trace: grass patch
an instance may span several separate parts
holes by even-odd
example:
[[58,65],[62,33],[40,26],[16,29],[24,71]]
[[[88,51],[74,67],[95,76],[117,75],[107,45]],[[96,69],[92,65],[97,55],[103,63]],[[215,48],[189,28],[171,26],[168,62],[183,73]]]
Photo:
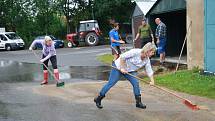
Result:
[[187,93],[194,95],[202,96],[210,98],[215,99],[215,76],[206,76],[200,75],[197,71],[191,70],[183,70],[176,73],[170,73],[163,75],[159,75],[155,77],[156,83],[157,84],[168,88],[174,90]]
[[111,54],[103,54],[105,55],[98,56],[97,59],[102,62],[106,64],[110,64],[109,65],[112,63],[113,57]]
[[[165,74],[155,76],[155,83],[161,86],[174,90],[181,92],[187,93],[189,94],[201,96],[209,98],[215,99],[215,76],[204,76],[199,74],[197,69],[193,69],[195,70],[182,70],[175,73],[169,72]],[[113,60],[113,56],[109,54],[105,54],[98,57],[96,58],[102,62],[107,64],[111,64],[112,60]],[[148,78],[146,78],[144,79],[148,80]]]

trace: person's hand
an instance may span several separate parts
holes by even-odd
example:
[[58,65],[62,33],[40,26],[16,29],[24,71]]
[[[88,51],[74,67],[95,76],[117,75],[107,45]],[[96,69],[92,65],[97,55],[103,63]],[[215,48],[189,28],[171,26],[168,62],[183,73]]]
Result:
[[31,47],[29,47],[29,50],[32,51],[34,49]]
[[154,42],[154,37],[152,37],[152,42]]
[[150,86],[154,85],[154,82],[150,81],[149,85],[150,83]]
[[119,70],[124,74],[128,73],[125,69],[122,68],[122,69]]
[[120,40],[119,43],[124,44],[126,43],[122,40]]
[[41,59],[40,62],[43,63],[44,61],[44,59]]
[[156,43],[159,44],[160,42],[160,40],[158,38]]

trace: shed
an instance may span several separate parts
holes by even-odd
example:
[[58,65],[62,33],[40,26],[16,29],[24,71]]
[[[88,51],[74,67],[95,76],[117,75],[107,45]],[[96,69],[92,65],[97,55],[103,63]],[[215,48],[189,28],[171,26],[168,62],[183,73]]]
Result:
[[[166,24],[167,28],[167,41],[166,52],[167,56],[178,56],[180,52],[186,33],[186,0],[157,0],[156,2],[151,9],[147,12],[145,16],[148,18],[148,21],[152,28],[153,32],[155,32],[157,26],[154,21],[156,19],[154,18],[159,18]],[[186,55],[186,45],[185,48],[183,52],[184,55]]]
[[[136,4],[132,17],[132,35],[134,39],[137,33],[138,29],[138,28],[141,24],[142,19],[146,17],[144,15],[148,14],[147,13],[155,3],[158,0],[139,0],[135,2]],[[140,41],[138,40],[137,40],[138,42],[134,44],[138,45],[141,43],[137,43]]]

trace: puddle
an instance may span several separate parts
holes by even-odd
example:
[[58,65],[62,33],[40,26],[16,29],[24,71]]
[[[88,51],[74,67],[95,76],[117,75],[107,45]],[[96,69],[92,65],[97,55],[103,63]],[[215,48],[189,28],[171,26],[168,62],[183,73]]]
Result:
[[[27,63],[23,63],[11,61],[7,61],[1,60],[0,63],[0,82],[14,83],[19,82],[29,82],[42,80],[43,78],[42,66],[38,64]],[[60,79],[82,79],[101,80],[107,80],[109,73],[110,67],[106,66],[99,66],[101,67],[93,66],[73,66],[71,67],[59,67],[60,73]],[[49,76],[52,81],[54,79],[50,74]]]
[[[26,63],[16,62],[12,61],[8,61],[0,60],[0,82],[14,83],[19,82],[24,82],[41,81],[43,78],[42,66],[40,64]],[[96,80],[94,81],[101,80],[107,80],[109,75],[109,70],[110,72],[111,67],[107,66],[70,66],[72,67],[64,66],[59,66],[60,74],[60,79],[64,80],[75,79],[79,79],[80,81],[84,79],[91,80]],[[177,64],[171,63],[165,63],[164,66],[165,71],[161,70],[163,69],[157,71],[156,68],[159,67],[159,62],[155,61],[152,61],[152,64],[156,74],[159,74],[159,71],[164,72],[172,71],[175,69],[176,65]],[[180,64],[179,69],[186,69],[186,65],[181,65]],[[54,79],[50,74],[49,76],[50,78],[48,79],[52,80]]]

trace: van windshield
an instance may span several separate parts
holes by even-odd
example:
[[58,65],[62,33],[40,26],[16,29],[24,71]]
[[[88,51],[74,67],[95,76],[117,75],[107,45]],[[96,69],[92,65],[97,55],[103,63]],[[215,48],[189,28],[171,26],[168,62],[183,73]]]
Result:
[[14,33],[9,33],[5,34],[8,38],[12,40],[19,39],[20,39],[20,37]]

